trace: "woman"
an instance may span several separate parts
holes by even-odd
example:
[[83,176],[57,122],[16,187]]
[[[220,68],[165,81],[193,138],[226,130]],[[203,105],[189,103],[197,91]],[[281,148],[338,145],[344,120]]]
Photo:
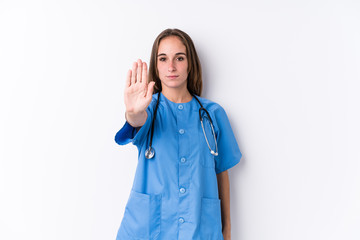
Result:
[[[229,179],[227,170],[238,163],[242,155],[239,149],[226,114],[222,107],[216,103],[201,97],[202,83],[201,66],[193,43],[190,37],[182,31],[177,29],[165,29],[156,39],[153,45],[148,76],[146,63],[139,60],[133,64],[132,69],[128,72],[125,90],[126,122],[116,135],[115,140],[118,144],[123,145],[131,142],[138,147],[138,163],[132,189],[117,236],[117,240],[138,239],[147,239],[170,240],[174,239],[231,240]],[[203,122],[201,123],[199,113],[202,104],[204,110],[200,111]]]

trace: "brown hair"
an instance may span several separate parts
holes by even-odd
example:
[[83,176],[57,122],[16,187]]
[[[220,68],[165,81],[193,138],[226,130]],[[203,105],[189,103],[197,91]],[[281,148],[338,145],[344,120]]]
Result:
[[155,40],[153,44],[150,60],[149,73],[149,81],[155,81],[154,94],[162,90],[161,83],[158,73],[157,66],[157,55],[160,42],[163,39],[170,36],[175,36],[179,38],[186,47],[186,53],[188,61],[188,69],[187,88],[190,93],[200,96],[202,91],[202,74],[200,61],[196,52],[195,47],[192,40],[189,35],[182,31],[178,29],[167,29],[162,31]]

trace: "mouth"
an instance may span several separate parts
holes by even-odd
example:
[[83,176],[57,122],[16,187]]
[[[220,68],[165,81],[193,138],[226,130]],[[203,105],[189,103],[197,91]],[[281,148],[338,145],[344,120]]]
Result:
[[165,76],[170,79],[174,79],[178,77],[178,75],[168,75],[170,76]]

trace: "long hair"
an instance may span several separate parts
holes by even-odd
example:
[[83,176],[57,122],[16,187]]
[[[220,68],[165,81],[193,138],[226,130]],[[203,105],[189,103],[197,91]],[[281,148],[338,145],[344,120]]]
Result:
[[171,36],[175,36],[179,38],[186,48],[186,52],[188,60],[188,69],[187,88],[190,93],[200,96],[202,91],[202,74],[200,61],[197,54],[195,47],[192,40],[189,35],[182,31],[178,29],[166,29],[159,34],[155,40],[153,44],[150,60],[149,73],[149,81],[155,81],[154,94],[162,90],[161,83],[158,72],[157,67],[157,58],[158,50],[161,40],[167,37]]

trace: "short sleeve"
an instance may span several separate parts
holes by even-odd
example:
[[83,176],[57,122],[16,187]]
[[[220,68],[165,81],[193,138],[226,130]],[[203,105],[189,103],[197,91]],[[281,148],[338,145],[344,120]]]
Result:
[[127,121],[125,123],[121,129],[116,133],[115,138],[115,142],[120,145],[125,145],[129,143],[131,141],[134,145],[139,146],[142,144],[146,137],[149,131],[151,124],[152,116],[152,112],[151,112],[148,107],[146,110],[147,114],[147,118],[145,123],[144,124],[140,129],[132,127]]
[[214,111],[215,118],[218,131],[217,136],[218,154],[215,158],[215,168],[216,174],[220,173],[231,168],[240,162],[242,155],[233,132],[229,121],[225,111],[219,104]]

